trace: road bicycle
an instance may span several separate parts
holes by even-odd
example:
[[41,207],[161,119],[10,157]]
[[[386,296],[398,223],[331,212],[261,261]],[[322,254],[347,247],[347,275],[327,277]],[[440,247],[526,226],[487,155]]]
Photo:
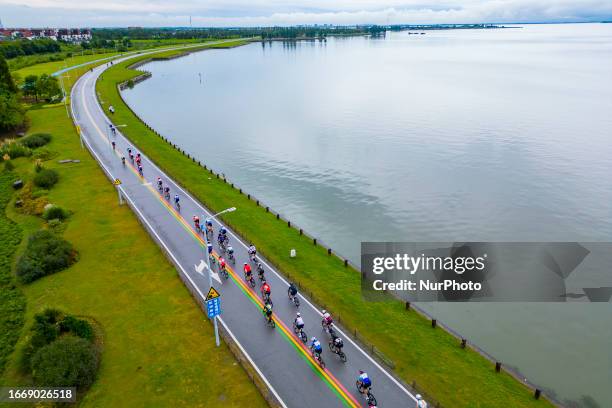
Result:
[[326,368],[325,367],[325,363],[322,358],[320,354],[320,353],[315,352],[314,348],[312,351],[312,356],[322,369]]
[[328,344],[331,352],[338,355],[340,359],[342,362],[346,362],[347,360],[346,354],[340,349],[334,345],[334,339],[331,339]]
[[252,274],[246,275],[245,273],[245,280],[253,289],[256,285],[256,284]]
[[377,406],[377,401],[371,391],[371,387],[368,387],[364,390],[361,384],[361,383],[358,379],[356,382],[357,391],[358,390],[360,394],[365,395],[368,406]]
[[295,322],[293,324],[293,328],[296,335],[300,338],[303,343],[306,343],[308,339],[306,334],[303,330],[303,328],[298,328]]
[[291,293],[288,293],[288,295],[290,302],[294,303],[295,306],[298,307],[300,306],[300,302],[299,298],[297,294],[295,295],[291,295]]

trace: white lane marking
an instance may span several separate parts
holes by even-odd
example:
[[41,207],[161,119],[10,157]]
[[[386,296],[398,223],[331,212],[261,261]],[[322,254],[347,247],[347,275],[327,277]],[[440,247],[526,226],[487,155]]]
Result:
[[212,278],[216,280],[219,284],[223,284],[218,274],[211,269],[209,269],[207,264],[203,261],[205,260],[200,260],[200,264],[198,265],[194,265],[195,271],[204,277],[206,277],[203,271],[205,269],[209,270],[209,272]]
[[[376,361],[373,358],[345,333],[336,326],[336,330],[353,345],[356,349],[360,351],[362,355],[389,378],[392,382],[414,401],[417,401],[415,396],[407,389],[392,375]],[[205,208],[190,194],[186,191],[177,183],[173,180],[152,161],[147,158],[147,162],[170,182],[187,197],[198,208],[209,217],[213,215]],[[271,271],[288,287],[289,283],[284,277],[267,263],[264,259],[257,258]],[[226,226],[230,235],[246,249],[250,246],[244,242]],[[319,316],[322,316],[321,311],[302,295],[298,294]],[[95,104],[102,114],[110,122],[104,111],[99,104]],[[117,132],[126,141],[130,141],[121,132]],[[224,225],[216,218],[213,220],[220,225]]]
[[[195,289],[202,300],[204,300],[205,296],[192,279],[166,244],[157,233],[142,212],[138,208],[122,186],[117,186],[122,192],[124,196],[131,204],[131,208],[138,213],[140,217],[147,225],[152,234],[154,234],[158,241],[163,247]],[[237,339],[223,320],[219,317],[217,318],[252,366],[283,408],[288,408],[283,400],[267,378],[259,368],[248,353]],[[85,133],[83,137],[89,150],[94,156],[98,162],[109,176],[113,179],[112,173],[104,163],[90,144]],[[84,100],[83,105],[90,120],[99,131],[99,129],[93,120]],[[71,110],[73,115],[75,119],[73,107],[71,102]],[[73,88],[74,89],[80,81],[80,78]],[[82,86],[85,87],[89,77]]]

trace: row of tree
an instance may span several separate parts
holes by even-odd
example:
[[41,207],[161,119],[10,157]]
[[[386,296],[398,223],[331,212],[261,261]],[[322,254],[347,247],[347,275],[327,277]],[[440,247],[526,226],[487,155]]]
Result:
[[133,46],[131,41],[129,37],[124,37],[118,40],[99,38],[93,38],[90,41],[81,43],[81,46],[85,49],[97,49],[104,48],[108,49],[117,48],[126,49]]
[[61,97],[62,93],[56,78],[46,74],[42,74],[41,76],[31,75],[26,76],[23,84],[21,88],[24,96],[33,97],[37,103],[39,100],[52,101]]
[[23,40],[8,41],[0,42],[0,54],[7,59],[9,59],[21,56],[48,53],[59,52],[61,48],[59,43],[50,39],[41,39],[33,40],[21,39]]
[[25,111],[19,100],[19,91],[9,71],[8,65],[3,55],[0,54],[0,132],[3,132],[15,129],[23,125],[25,118]]
[[154,39],[196,39],[254,37],[260,36],[265,39],[286,38],[319,38],[331,35],[350,35],[375,34],[386,30],[381,26],[356,26],[352,27],[336,26],[297,26],[293,27],[253,27],[231,28],[108,28],[91,30],[94,40],[112,40],[137,39],[141,40]]
[[62,93],[56,78],[46,74],[40,76],[32,75],[28,75],[21,86],[17,85],[10,73],[6,59],[0,53],[0,133],[2,133],[20,128],[24,124],[25,116],[25,110],[20,100],[22,96],[29,97],[33,99],[37,102],[42,100],[47,101],[53,101],[61,98]]

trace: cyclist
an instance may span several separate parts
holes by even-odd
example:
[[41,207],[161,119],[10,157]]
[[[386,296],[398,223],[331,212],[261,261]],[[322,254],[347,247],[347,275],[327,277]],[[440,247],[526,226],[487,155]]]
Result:
[[139,165],[140,165],[141,161],[141,158],[139,154],[138,153],[136,157],[135,161],[136,159],[136,164]]
[[323,327],[327,330],[329,330],[331,327],[333,323],[333,320],[331,316],[326,310],[322,310],[322,323]]
[[251,266],[244,262],[243,271],[245,275],[246,276],[251,275]]
[[271,294],[271,289],[269,285],[266,281],[264,281],[261,287],[261,291],[262,297],[263,298],[265,302],[268,302],[270,300]]
[[194,215],[193,218],[194,225],[196,230],[199,231],[200,231],[200,220],[198,216],[196,215]]
[[257,269],[258,275],[260,280],[264,281],[265,280],[264,273],[264,269],[261,263],[258,263],[257,265]]
[[116,145],[115,141],[112,141],[111,145],[112,145],[113,150],[115,150]]
[[428,406],[426,402],[420,394],[416,394],[415,397],[417,401],[416,406],[416,408],[427,408],[427,406]]
[[367,394],[372,385],[372,383],[367,373],[361,370],[359,370],[359,375],[357,379],[358,388],[360,393],[368,395]]
[[157,181],[158,188],[161,192],[162,191],[163,185],[162,179],[159,177],[158,176]]
[[334,347],[333,351],[337,354],[341,354],[339,353],[342,351],[343,345],[343,341],[340,337],[336,335],[334,331],[332,331],[332,339],[330,343]]
[[130,155],[132,155],[132,150],[129,146],[127,149],[128,155],[132,156]]
[[142,166],[141,167],[139,164],[138,169],[139,174],[142,178],[143,174],[143,170]]
[[251,245],[248,250],[249,258],[253,261],[255,260],[256,254],[256,247],[253,245]]
[[221,271],[224,275],[227,273],[226,268],[226,263],[224,258],[220,257],[219,260],[219,267],[220,273]]
[[227,237],[226,235],[221,233],[221,231],[224,229],[222,228],[219,233],[217,238],[218,240],[218,245],[221,247],[223,247],[227,239]]
[[121,159],[122,161],[122,165],[125,166],[125,164],[126,160],[124,156],[123,155]]
[[[288,289],[288,293],[289,299],[293,301],[294,297],[297,295],[298,291],[298,290],[294,283],[292,282],[291,282]],[[299,313],[298,314],[299,316]]]
[[302,317],[301,318],[301,313],[297,312],[296,317],[294,320],[294,324],[295,326],[298,330],[299,331],[303,330],[305,324]]
[[310,348],[313,352],[316,358],[320,358],[320,354],[322,353],[322,348],[321,344],[317,339],[316,337],[312,337],[311,339],[311,343]]
[[264,305],[263,312],[266,317],[267,322],[270,323],[272,322],[272,314],[273,316],[272,306],[269,302]]
[[170,189],[169,187],[165,187],[164,190],[164,194],[166,199],[169,200],[170,196]]
[[227,250],[227,254],[228,258],[230,261],[234,261],[234,251],[232,247],[230,246],[228,246]]
[[180,207],[180,197],[176,194],[175,193],[174,200],[175,204],[179,209]]
[[133,164],[134,162],[134,156],[130,151],[129,156],[130,160]]

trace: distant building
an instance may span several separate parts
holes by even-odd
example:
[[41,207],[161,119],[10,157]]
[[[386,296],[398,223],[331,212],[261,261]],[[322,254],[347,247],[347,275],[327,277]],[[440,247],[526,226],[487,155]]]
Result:
[[18,39],[23,38],[31,40],[44,38],[53,40],[55,41],[60,40],[72,43],[78,43],[91,40],[92,36],[90,29],[69,28],[54,29],[56,28],[10,28],[4,29],[0,28],[0,39]]

